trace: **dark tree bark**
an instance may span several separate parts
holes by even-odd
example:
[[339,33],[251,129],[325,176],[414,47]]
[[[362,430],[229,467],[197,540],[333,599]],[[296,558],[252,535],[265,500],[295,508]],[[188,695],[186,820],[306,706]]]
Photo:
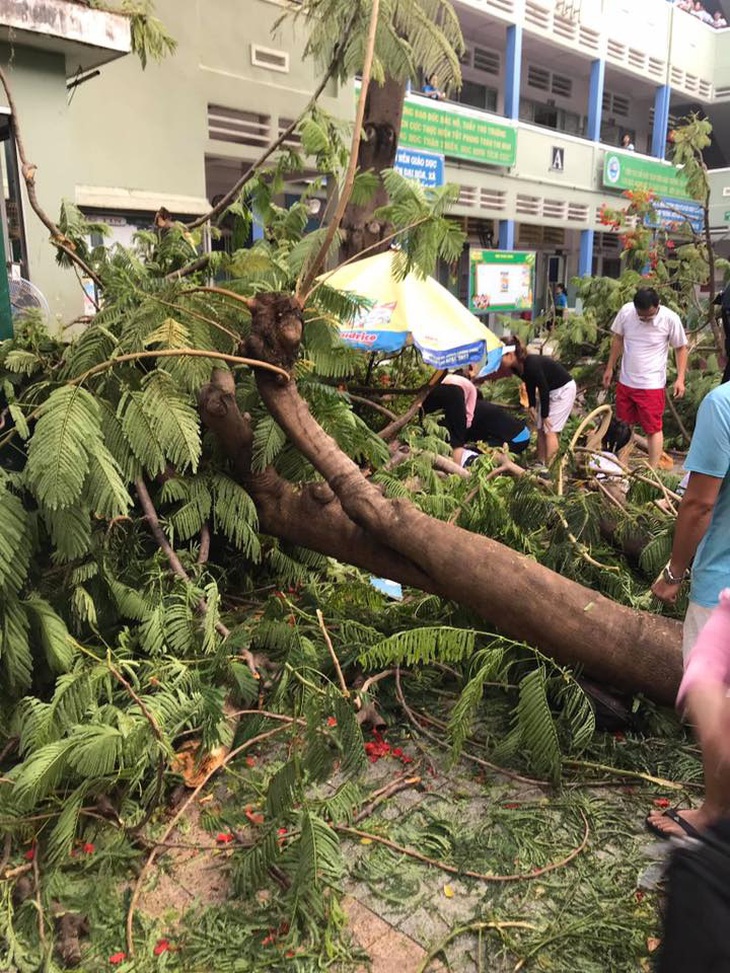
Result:
[[[382,86],[374,82],[369,85],[363,128],[364,136],[360,144],[358,159],[358,171],[372,171],[379,176],[384,169],[393,168],[401,124],[405,94],[405,88],[402,82],[387,78]],[[368,248],[368,256],[378,252],[378,245],[389,232],[389,225],[374,217],[374,211],[389,201],[381,182],[374,196],[363,207],[349,203],[342,224],[345,235],[342,251],[343,259],[350,259]]]
[[[213,430],[232,463],[234,474],[250,493],[259,513],[261,529],[278,537],[463,604],[504,635],[536,646],[562,664],[579,665],[586,674],[624,690],[643,693],[664,704],[673,702],[681,675],[680,626],[676,621],[623,607],[490,539],[428,517],[406,501],[386,499],[313,419],[294,382],[259,371],[256,379],[264,403],[292,442],[327,482],[294,487],[271,469],[253,475],[250,465],[252,431],[247,417],[240,414],[235,402],[233,380],[229,373],[217,372],[200,397],[203,420]],[[292,338],[302,326],[299,310],[287,295],[259,296],[252,310],[252,337],[257,357],[291,368],[296,356]]]

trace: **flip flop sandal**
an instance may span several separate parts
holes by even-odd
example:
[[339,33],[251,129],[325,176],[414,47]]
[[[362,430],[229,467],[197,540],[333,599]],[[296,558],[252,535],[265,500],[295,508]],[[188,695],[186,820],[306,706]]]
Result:
[[[677,809],[671,808],[663,813],[662,817],[667,817],[672,821],[688,836],[694,838],[701,838],[700,832],[689,822],[681,816]],[[677,837],[676,833],[665,831],[652,822],[651,817],[646,817],[645,822],[647,829],[660,838],[665,839],[669,839],[673,837]]]

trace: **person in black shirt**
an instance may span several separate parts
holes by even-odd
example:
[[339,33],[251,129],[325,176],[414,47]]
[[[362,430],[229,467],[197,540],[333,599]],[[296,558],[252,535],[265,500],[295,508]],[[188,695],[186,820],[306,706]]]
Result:
[[529,405],[538,430],[537,454],[539,461],[548,466],[558,450],[558,436],[570,415],[576,397],[577,387],[569,372],[558,362],[546,355],[529,354],[518,337],[501,338],[505,346],[500,367],[494,376],[498,378],[517,375],[525,382]]
[[[449,376],[449,381],[436,385],[424,401],[422,408],[424,413],[442,412],[441,424],[448,430],[455,461],[461,464],[465,459],[463,447],[468,442],[474,444],[482,442],[492,447],[501,447],[506,444],[510,452],[517,454],[523,452],[529,444],[530,432],[525,423],[497,404],[483,400],[467,376]],[[474,399],[467,408],[463,385],[473,390]]]
[[514,416],[506,409],[497,404],[480,398],[476,403],[473,422],[468,431],[468,439],[473,443],[484,442],[487,446],[500,447],[506,445],[511,453],[517,454],[521,453],[528,447],[530,440],[530,432],[524,421]]

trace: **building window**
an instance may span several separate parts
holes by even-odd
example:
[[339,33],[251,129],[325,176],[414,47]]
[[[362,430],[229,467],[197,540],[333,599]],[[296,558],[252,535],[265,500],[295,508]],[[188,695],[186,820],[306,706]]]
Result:
[[497,107],[497,91],[485,85],[474,82],[464,79],[460,91],[455,94],[455,98],[459,103],[495,113]]
[[519,115],[520,120],[539,126],[578,136],[583,136],[585,131],[585,123],[583,117],[577,113],[560,108],[553,105],[536,102],[526,99],[521,99]]

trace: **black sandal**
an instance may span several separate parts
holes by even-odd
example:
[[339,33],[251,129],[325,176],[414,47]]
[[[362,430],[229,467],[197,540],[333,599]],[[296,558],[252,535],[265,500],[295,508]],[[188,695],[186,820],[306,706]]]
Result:
[[[674,808],[670,808],[663,813],[662,817],[667,817],[672,821],[688,836],[694,838],[701,838],[701,834],[693,825],[680,815],[679,811]],[[672,837],[679,837],[674,833],[663,830],[654,823],[649,815],[645,820],[647,829],[662,839],[668,839]]]

